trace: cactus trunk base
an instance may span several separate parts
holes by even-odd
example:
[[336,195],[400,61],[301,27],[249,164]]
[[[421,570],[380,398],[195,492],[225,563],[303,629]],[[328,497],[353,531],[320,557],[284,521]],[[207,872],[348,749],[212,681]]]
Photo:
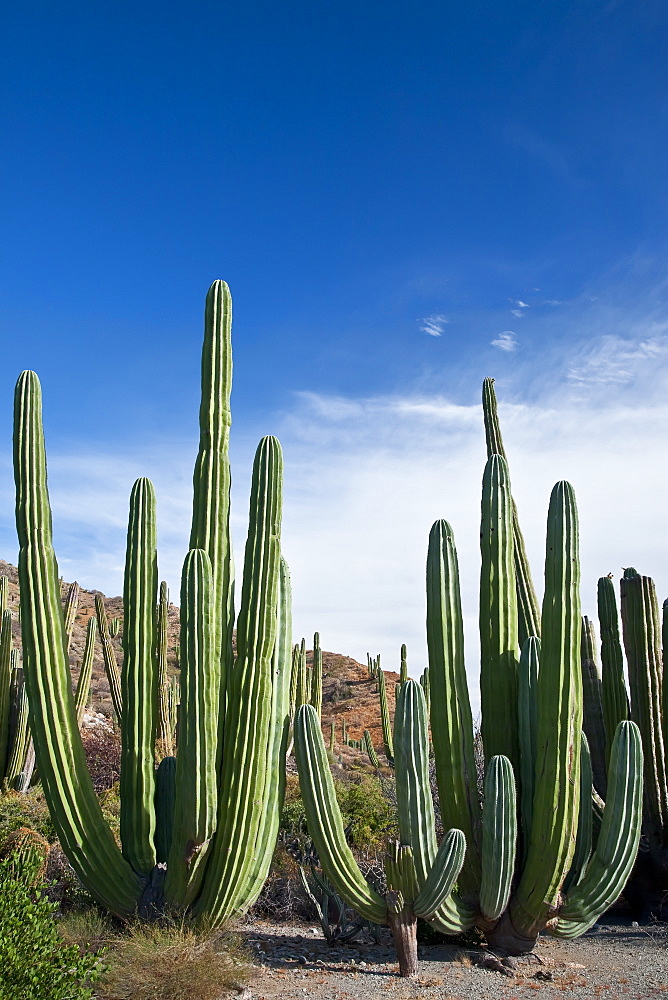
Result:
[[399,964],[400,977],[412,977],[417,975],[418,969],[417,942],[417,918],[410,907],[404,907],[397,912],[388,911],[388,923],[391,930]]
[[489,946],[493,951],[497,951],[514,956],[530,953],[534,950],[538,935],[528,935],[521,932],[514,927],[509,912],[506,910],[493,927],[481,927],[484,931]]

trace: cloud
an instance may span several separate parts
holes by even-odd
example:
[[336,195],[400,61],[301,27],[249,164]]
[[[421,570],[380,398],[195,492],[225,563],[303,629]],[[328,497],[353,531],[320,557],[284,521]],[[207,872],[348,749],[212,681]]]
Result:
[[491,345],[505,352],[510,352],[515,351],[518,345],[515,333],[509,330],[501,333],[498,338],[491,341]]
[[639,342],[613,335],[603,336],[579,363],[569,368],[567,377],[571,382],[584,386],[619,386],[635,382],[644,372],[648,372],[656,366],[657,361],[668,356],[668,333],[658,330],[653,335]]
[[445,326],[448,321],[444,315],[438,314],[434,314],[417,321],[420,323],[420,331],[434,337],[439,337],[443,334]]
[[519,299],[515,301],[515,305],[521,310],[530,308],[529,304]]

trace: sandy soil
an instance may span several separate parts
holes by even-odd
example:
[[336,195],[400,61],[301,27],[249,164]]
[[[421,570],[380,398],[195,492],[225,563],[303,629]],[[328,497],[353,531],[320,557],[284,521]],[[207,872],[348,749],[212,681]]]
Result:
[[317,927],[257,924],[241,930],[256,962],[256,973],[251,979],[248,1000],[302,1000],[310,995],[322,1000],[375,1000],[380,997],[390,1000],[468,1000],[477,996],[490,1000],[519,1000],[537,996],[544,1000],[567,997],[641,1000],[668,995],[668,924],[639,926],[615,916],[576,941],[562,942],[548,936],[541,937],[535,954],[509,963],[513,967],[486,968],[479,963],[489,960],[490,954],[481,950],[439,946],[420,946],[420,970],[417,979],[401,980],[388,934],[384,931],[379,945],[369,939],[346,946],[328,947]]

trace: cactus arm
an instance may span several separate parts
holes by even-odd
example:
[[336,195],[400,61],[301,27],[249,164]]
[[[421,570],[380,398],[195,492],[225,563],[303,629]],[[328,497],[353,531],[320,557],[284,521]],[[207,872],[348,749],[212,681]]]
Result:
[[400,686],[395,712],[394,736],[396,789],[400,842],[412,848],[418,890],[425,884],[437,850],[434,811],[429,780],[429,749],[425,698],[419,683],[411,679]]
[[479,838],[480,834],[480,811],[478,803],[473,737],[473,724],[464,661],[464,639],[457,556],[452,528],[445,520],[435,521],[430,531],[427,561],[427,638],[429,662],[428,676],[431,728],[440,805],[445,828],[460,828],[466,837],[467,851],[460,882],[463,893],[477,892],[480,880]]
[[8,607],[9,583],[9,578],[4,574],[0,576],[0,619],[1,619]]
[[165,864],[168,860],[172,842],[176,793],[176,759],[172,756],[165,756],[161,761],[156,771],[155,786],[155,803],[156,825],[155,843],[156,849],[156,859],[159,864]]
[[227,686],[227,716],[219,793],[218,822],[201,894],[195,910],[215,927],[248,906],[247,888],[257,861],[257,836],[267,804],[267,748],[270,738],[273,656],[276,638],[279,589],[282,492],[282,452],[276,438],[266,437],[259,443],[253,467],[249,527],[245,554],[241,605],[237,628],[237,658]]
[[487,461],[483,479],[481,537],[480,609],[479,613],[481,658],[480,680],[482,719],[482,734],[486,761],[500,754],[508,757],[515,771],[519,775],[518,710],[518,679],[519,657],[517,626],[517,605],[513,548],[510,483],[506,463],[501,456],[493,454]]
[[84,651],[75,693],[75,709],[79,726],[83,722],[83,717],[89,698],[94,656],[96,631],[97,625],[95,616],[91,616],[88,623]]
[[588,741],[594,780],[594,785],[601,796],[605,798],[606,784],[605,730],[602,701],[602,682],[596,656],[596,637],[594,623],[585,615],[582,620],[581,653],[581,661],[583,684],[583,728]]
[[[442,911],[440,919],[443,920],[448,912],[447,905],[464,862],[466,843],[463,831],[452,829],[447,832],[436,854],[426,880],[415,898],[413,906],[416,916],[429,921],[438,915]],[[469,926],[473,926],[473,915],[471,912],[471,921]]]
[[281,556],[279,588],[277,635],[273,658],[273,675],[271,725],[271,738],[267,759],[268,785],[265,796],[266,806],[257,836],[256,863],[250,874],[247,892],[249,907],[255,902],[261,891],[269,871],[279,830],[285,790],[285,761],[290,730],[289,698],[290,694],[292,627],[292,596],[290,575],[286,560]]
[[181,680],[181,701],[179,719],[179,748],[176,765],[174,818],[165,889],[165,901],[172,907],[187,906],[195,899],[200,889],[212,838],[216,828],[218,799],[215,761],[220,689],[220,661],[215,650],[215,642],[212,568],[208,554],[203,549],[193,549],[188,552],[183,566],[180,597],[181,617],[180,648]]
[[121,918],[133,913],[143,884],[126,860],[125,861],[104,818],[88,772],[76,718],[64,632],[57,568],[51,537],[51,518],[46,479],[46,461],[41,420],[41,393],[38,378],[32,371],[21,374],[16,388],[14,460],[17,493],[16,512],[20,548],[19,569],[25,676],[30,705],[29,718],[44,792],[58,838],[74,870],[97,900]]
[[[16,788],[20,776],[24,770],[29,746],[31,741],[28,720],[28,703],[23,670],[19,665],[19,655],[18,650],[12,650],[12,668],[11,719],[10,746],[5,775],[8,788]],[[19,790],[26,791],[28,783]]]
[[608,795],[596,849],[583,878],[567,895],[556,925],[547,927],[556,936],[570,938],[584,933],[614,901],[622,890],[631,872],[639,845],[642,815],[643,758],[641,737],[637,726],[631,722],[621,722],[613,742],[608,780]]
[[507,907],[515,865],[515,856],[517,833],[517,813],[515,785],[512,767],[508,759],[502,756],[496,756],[491,759],[488,765],[485,780],[482,819],[482,876],[480,890],[480,910],[487,920],[496,921]]
[[169,701],[169,695],[170,681],[168,675],[168,615],[169,597],[167,585],[164,581],[160,583],[156,630],[157,646],[158,694],[158,713],[157,736],[163,756],[171,756],[175,752],[174,733],[171,724],[171,715]]
[[522,863],[525,864],[531,835],[531,824],[533,812],[534,782],[534,774],[537,740],[537,688],[540,654],[540,639],[532,635],[524,641],[521,652],[519,670],[519,710],[518,714],[520,755],[520,802],[522,857]]
[[137,479],[131,492],[123,599],[125,626],[123,632],[124,663],[121,678],[122,701],[124,708],[121,723],[120,831],[123,853],[137,873],[148,876],[155,865],[155,773],[154,756],[157,698],[157,673],[155,667],[155,647],[154,626],[157,595],[157,561],[155,495],[152,483],[147,479]]
[[[540,637],[540,607],[533,583],[523,535],[520,526],[516,503],[513,497],[511,501],[512,509],[512,525],[514,548],[514,559],[518,608],[518,639],[520,648],[529,636]],[[498,416],[496,396],[493,383],[494,379],[486,378],[483,383],[483,410],[488,458],[493,454],[498,454],[507,462],[507,457],[502,439]]]
[[229,437],[231,424],[232,350],[231,343],[232,301],[228,285],[218,279],[212,283],[206,296],[204,341],[202,355],[202,393],[199,417],[200,427],[199,449],[193,477],[194,493],[190,549],[201,548],[209,553],[213,574],[216,637],[214,645],[221,658],[219,728],[217,767],[220,774],[225,718],[225,705],[227,678],[233,664],[232,637],[234,622],[234,574],[230,530],[230,490]]
[[103,598],[100,594],[96,594],[95,599],[97,622],[102,648],[104,665],[109,685],[113,707],[118,721],[122,721],[122,693],[121,676],[111,638],[106,611]]
[[597,598],[601,643],[601,658],[602,676],[601,689],[606,737],[606,767],[608,763],[614,736],[618,723],[629,718],[629,705],[624,678],[622,649],[620,640],[618,616],[614,585],[611,576],[599,578],[597,589]]
[[576,838],[579,792],[579,769],[582,708],[582,681],[580,667],[581,622],[579,592],[578,524],[574,493],[570,484],[561,481],[552,490],[548,515],[540,670],[538,675],[537,748],[533,821],[527,861],[509,911],[513,926],[524,935],[532,936],[540,929],[559,900],[560,887],[570,866]]
[[570,869],[563,884],[562,893],[567,894],[569,890],[581,881],[586,871],[592,851],[593,841],[593,815],[594,811],[592,799],[593,785],[593,775],[590,752],[587,738],[584,731],[581,735],[580,788],[580,806],[578,816],[578,825],[575,849]]
[[662,728],[661,690],[663,671],[658,604],[654,584],[651,578],[632,573],[628,568],[620,582],[623,636],[628,668],[632,718],[639,726],[643,742],[645,796],[647,809],[645,832],[653,843],[662,845],[668,825],[668,778]]
[[313,667],[311,693],[310,702],[320,717],[322,713],[322,651],[320,645],[320,640],[319,633],[315,632],[314,637],[313,660]]
[[400,655],[400,683],[403,683],[408,680],[407,652],[407,648],[405,644],[402,643]]
[[346,841],[341,814],[337,801],[318,718],[311,706],[302,706],[298,711],[295,722],[295,754],[298,766],[300,786],[310,835],[315,845],[323,871],[345,901],[366,919],[383,925],[387,920],[387,907],[385,901],[367,883]]
[[11,626],[12,622],[11,611],[5,610],[2,615],[2,623],[0,629],[0,782],[5,775],[9,752],[10,724],[11,690],[12,670],[11,671],[12,633]]

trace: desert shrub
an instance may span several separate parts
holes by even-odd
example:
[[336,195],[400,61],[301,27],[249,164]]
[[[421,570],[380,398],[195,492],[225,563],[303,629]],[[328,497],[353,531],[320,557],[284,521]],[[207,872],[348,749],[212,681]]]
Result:
[[31,888],[30,884],[37,875],[37,858],[33,872],[24,864],[21,875],[17,876],[10,859],[0,862],[0,1000],[86,1000],[92,996],[89,985],[97,979],[102,971],[99,957],[91,954],[81,954],[77,946],[64,944],[53,916],[58,904],[49,901],[40,888]]
[[352,848],[367,855],[372,855],[384,851],[386,840],[396,834],[397,828],[395,808],[385,795],[382,784],[377,778],[364,774],[353,782],[335,781],[336,796],[341,810],[347,838]]
[[0,847],[0,860],[8,860],[11,869],[18,878],[24,877],[31,884],[36,884],[42,880],[46,871],[50,848],[49,842],[38,832],[28,827],[20,827],[8,835]]
[[121,752],[120,735],[108,726],[100,725],[83,729],[81,735],[88,768],[92,778],[95,789],[98,794],[110,788],[120,779],[121,759]]
[[226,990],[235,989],[249,974],[246,956],[236,938],[222,932],[201,930],[184,923],[164,926],[159,924],[136,924],[108,938],[108,950],[105,956],[108,966],[103,978],[96,986],[96,995],[105,1000],[219,1000]]
[[340,678],[336,678],[323,695],[323,703],[335,703],[352,698],[354,692],[351,683]]
[[108,823],[118,843],[120,844],[120,783],[117,782],[99,795],[100,803],[104,817]]
[[56,838],[55,830],[53,826],[42,790],[38,787],[27,790],[26,794],[13,791],[8,791],[0,796],[0,843],[4,842],[10,834],[22,827],[28,827],[43,836],[49,843],[53,843]]

